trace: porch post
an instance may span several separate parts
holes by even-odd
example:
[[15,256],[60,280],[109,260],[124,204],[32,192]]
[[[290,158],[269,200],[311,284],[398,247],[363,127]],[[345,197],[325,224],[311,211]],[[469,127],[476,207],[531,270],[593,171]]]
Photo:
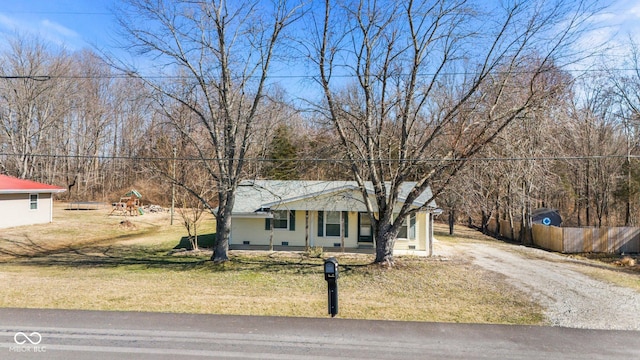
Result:
[[309,211],[307,210],[305,210],[305,244],[306,250],[310,250],[309,233],[309,229],[310,231],[309,224]]
[[341,251],[343,252],[345,251],[345,247],[344,228],[344,215],[342,211],[339,212],[340,216],[340,229],[341,247]]
[[428,212],[428,224],[429,230],[428,228],[427,234],[428,240],[427,238],[428,244],[428,255],[430,258],[433,254],[433,220],[434,216],[432,212]]
[[274,227],[275,217],[272,217],[271,221],[269,222],[270,226],[269,246],[269,251],[272,252],[273,252],[273,245]]

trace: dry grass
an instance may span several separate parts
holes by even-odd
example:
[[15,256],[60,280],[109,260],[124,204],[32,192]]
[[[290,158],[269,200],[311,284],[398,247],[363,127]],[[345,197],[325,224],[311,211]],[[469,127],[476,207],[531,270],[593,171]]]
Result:
[[[628,255],[622,255],[599,253],[584,253],[580,254],[556,254],[561,256],[556,261],[565,262],[567,258],[578,261],[582,266],[579,266],[574,269],[594,278],[640,291],[640,263],[640,257],[638,254]],[[446,225],[436,223],[434,229],[435,236],[440,240],[449,243],[472,242],[477,241],[488,242],[493,242],[495,246],[505,246],[502,242],[481,234],[476,230],[471,229],[461,226],[455,226],[455,236],[450,236]],[[546,251],[537,252],[531,251],[524,251],[516,249],[520,255],[526,258],[537,259],[544,259],[548,261],[555,261],[546,255]]]
[[[0,292],[0,307],[17,307],[149,311],[318,317],[327,317],[326,284],[322,275],[322,259],[306,257],[296,253],[232,252],[231,261],[224,264],[212,264],[207,256],[167,255],[185,234],[180,225],[168,226],[167,214],[128,219],[136,224],[136,230],[122,230],[117,225],[123,218],[110,218],[102,215],[77,212],[60,214],[52,226],[24,227],[12,230],[11,239],[41,239],[40,234],[46,234],[38,244],[51,250],[11,259],[6,258],[0,265],[0,279],[5,285]],[[339,294],[339,317],[349,318],[486,323],[539,324],[543,321],[542,309],[510,286],[499,275],[476,268],[464,259],[449,260],[408,257],[398,258],[398,267],[391,269],[371,265],[372,257],[368,255],[326,254],[335,255],[340,263]],[[73,230],[71,224],[84,224],[84,231]],[[53,226],[60,229],[58,235],[51,235]]]
[[636,253],[636,256],[595,253],[587,253],[583,254],[576,254],[568,255],[568,257],[575,259],[588,266],[579,267],[580,271],[592,277],[625,287],[628,287],[640,291],[640,265],[637,263],[640,258]]
[[[153,237],[157,242],[168,241],[185,232],[176,220],[177,225],[169,226],[169,214],[147,214],[143,216],[109,216],[110,210],[64,210],[64,204],[56,204],[54,211],[54,221],[49,224],[42,224],[3,229],[0,238],[0,260],[18,257],[36,257],[59,253],[93,245],[106,245],[124,241],[130,239],[145,239]],[[130,221],[134,226],[122,226],[122,221]]]

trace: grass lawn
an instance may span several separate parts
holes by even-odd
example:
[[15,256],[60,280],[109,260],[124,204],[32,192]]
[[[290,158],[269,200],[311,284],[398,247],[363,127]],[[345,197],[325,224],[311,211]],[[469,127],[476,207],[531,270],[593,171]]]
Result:
[[[126,217],[135,227],[121,227],[122,217],[106,216],[107,210],[85,211],[66,211],[57,207],[53,224],[13,228],[0,236],[0,280],[4,285],[0,291],[0,307],[20,307],[231,314],[320,317],[327,317],[327,291],[322,272],[322,259],[298,253],[231,252],[231,261],[223,264],[212,264],[208,254],[169,253],[187,235],[178,218],[170,227],[168,214],[149,214],[138,217]],[[372,265],[373,255],[334,254],[340,263],[339,294],[339,318],[433,321],[478,323],[541,324],[543,320],[542,309],[504,281],[501,276],[475,267],[466,259],[399,257],[395,268],[388,269]],[[213,222],[203,225],[203,233],[212,232]]]

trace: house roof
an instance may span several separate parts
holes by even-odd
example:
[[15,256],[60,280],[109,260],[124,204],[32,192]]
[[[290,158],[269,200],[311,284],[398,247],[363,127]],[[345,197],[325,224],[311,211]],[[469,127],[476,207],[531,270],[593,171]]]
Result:
[[66,191],[66,189],[61,187],[45,184],[30,180],[17,178],[5,175],[0,175],[0,193],[6,194],[11,193],[57,193]]
[[[237,191],[233,214],[247,214],[260,212],[261,210],[273,208],[285,208],[296,209],[307,206],[309,210],[315,210],[323,208],[339,210],[340,203],[348,205],[348,209],[341,210],[354,210],[363,206],[358,185],[355,181],[300,181],[270,180],[252,180],[241,182]],[[416,182],[405,182],[400,186],[399,201],[403,203],[411,189],[415,186]],[[429,188],[414,201],[413,205],[417,207],[422,206],[433,196]],[[373,195],[373,187],[369,182],[366,186],[369,193]],[[437,208],[435,202],[431,201],[428,207]],[[292,207],[296,203],[298,208]],[[323,202],[318,201],[323,198]]]

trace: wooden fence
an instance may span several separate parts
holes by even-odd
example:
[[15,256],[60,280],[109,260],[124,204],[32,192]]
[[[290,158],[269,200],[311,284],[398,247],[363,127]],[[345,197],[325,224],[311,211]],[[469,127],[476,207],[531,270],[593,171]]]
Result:
[[[565,253],[579,253],[586,252],[609,253],[617,254],[624,253],[636,253],[640,252],[640,227],[582,227],[580,228],[547,226],[539,224],[534,224],[532,228],[532,241],[535,245],[545,249]],[[513,237],[508,221],[500,221],[500,235],[504,237],[519,241],[520,231],[520,223],[514,223]],[[491,219],[489,223],[489,231],[495,232],[497,224],[496,219]]]
[[560,228],[535,224],[533,227],[533,243],[543,248],[566,253],[596,252],[601,253],[636,253],[640,252],[640,228],[636,227],[610,227],[588,228],[574,228],[564,227]]
[[[510,222],[506,220],[499,220],[500,227],[499,235],[505,238],[512,239],[510,240],[520,241],[520,230],[521,226],[520,222],[514,222],[513,231],[511,229]],[[495,234],[497,229],[498,222],[495,218],[490,218],[487,227],[491,233]]]

